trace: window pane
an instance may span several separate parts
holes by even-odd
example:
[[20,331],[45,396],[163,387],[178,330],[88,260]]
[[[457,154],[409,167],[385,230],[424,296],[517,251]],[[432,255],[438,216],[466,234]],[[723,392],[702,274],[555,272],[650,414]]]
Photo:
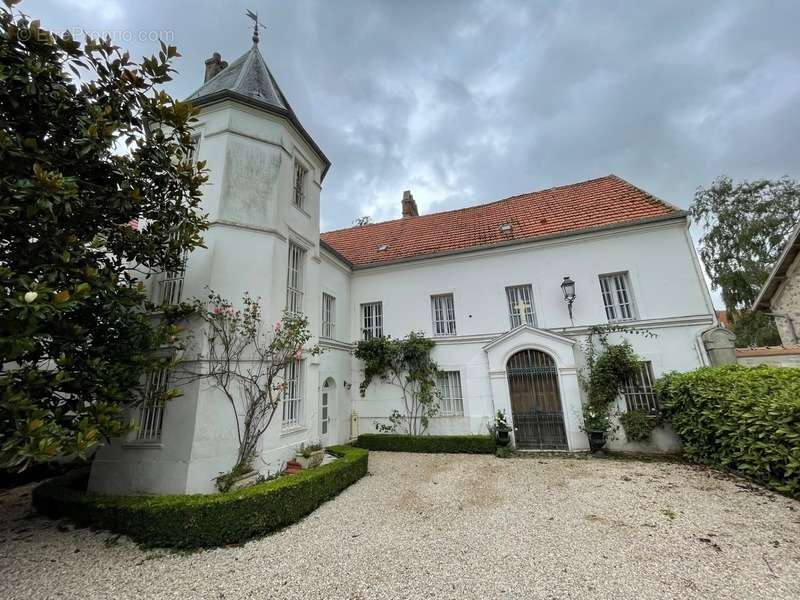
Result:
[[431,296],[432,318],[432,330],[435,335],[456,335],[456,328],[454,304],[453,294],[441,295]]
[[361,304],[362,324],[362,335],[363,339],[370,339],[374,337],[381,337],[383,334],[382,302]]
[[603,300],[607,317],[609,321],[629,320],[635,318],[634,309],[627,273],[619,273],[617,274],[600,276],[600,283]]
[[303,266],[305,251],[294,243],[290,242],[289,247],[287,281],[287,301],[286,306],[288,311],[295,312],[302,312],[303,304]]
[[533,303],[532,285],[523,285],[521,286],[512,286],[506,288],[507,300],[509,312],[510,324],[512,329],[519,326],[524,323],[535,327],[535,317]]
[[653,414],[657,414],[660,410],[657,395],[654,389],[654,379],[652,368],[652,363],[648,361],[639,362],[639,370],[634,377],[627,381],[622,391],[626,401],[627,410],[641,410]]
[[447,371],[445,372],[440,372],[437,378],[437,388],[440,396],[439,403],[440,405],[439,416],[450,416],[463,415],[463,403],[459,371]]

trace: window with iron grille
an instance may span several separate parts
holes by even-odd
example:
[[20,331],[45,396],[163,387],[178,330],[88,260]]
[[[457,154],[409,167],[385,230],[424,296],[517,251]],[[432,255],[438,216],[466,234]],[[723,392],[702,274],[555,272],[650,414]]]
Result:
[[301,313],[303,309],[303,268],[304,264],[305,250],[293,242],[289,242],[289,247],[287,285],[287,300],[286,307],[290,312]]
[[306,185],[308,170],[302,163],[296,160],[294,167],[295,170],[294,175],[294,196],[293,200],[295,205],[301,208],[304,207],[306,195]]
[[187,257],[185,253],[180,267],[173,271],[166,271],[158,283],[159,287],[159,304],[164,305],[174,305],[180,303],[182,299],[185,276],[185,268]]
[[167,368],[155,369],[148,372],[145,380],[144,397],[140,408],[136,440],[147,442],[158,442],[161,438],[163,425],[164,399],[168,388],[169,372]]
[[432,325],[434,336],[456,335],[456,324],[454,306],[454,299],[452,294],[444,294],[431,296],[432,316]]
[[599,279],[606,315],[609,321],[618,321],[631,320],[635,318],[635,311],[632,296],[630,291],[629,278],[627,272],[613,274],[601,275]]
[[303,383],[303,361],[292,361],[286,368],[284,375],[284,396],[282,404],[282,428],[287,429],[302,426]]
[[651,361],[643,361],[639,363],[639,370],[634,376],[627,381],[623,388],[623,394],[625,398],[628,411],[639,410],[654,414],[658,414],[660,409],[657,396],[654,387],[654,379]]
[[368,340],[377,337],[383,337],[383,321],[382,302],[374,302],[361,305],[362,329],[362,335],[363,339]]
[[333,339],[335,335],[335,297],[323,292],[322,297],[322,337]]
[[463,400],[460,376],[460,371],[443,371],[438,374],[437,379],[437,389],[440,395],[439,402],[439,410],[438,414],[441,416],[460,416],[464,414],[463,407]]
[[532,286],[530,285],[513,286],[506,287],[506,291],[510,322],[511,328],[513,329],[523,324],[532,326],[536,326],[535,311],[534,313]]

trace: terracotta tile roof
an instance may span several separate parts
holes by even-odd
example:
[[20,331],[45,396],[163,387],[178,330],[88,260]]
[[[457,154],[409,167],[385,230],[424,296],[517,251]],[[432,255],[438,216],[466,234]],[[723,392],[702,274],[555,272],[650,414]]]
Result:
[[[472,248],[497,245],[514,241],[530,240],[540,237],[656,218],[670,215],[681,216],[685,213],[614,175],[516,196],[486,204],[467,208],[400,219],[323,233],[320,239],[356,267],[421,257]],[[511,225],[510,231],[500,230],[503,224]]]
[[735,348],[736,357],[750,357],[776,356],[787,355],[800,355],[800,346],[776,346],[774,347],[767,346],[763,347]]

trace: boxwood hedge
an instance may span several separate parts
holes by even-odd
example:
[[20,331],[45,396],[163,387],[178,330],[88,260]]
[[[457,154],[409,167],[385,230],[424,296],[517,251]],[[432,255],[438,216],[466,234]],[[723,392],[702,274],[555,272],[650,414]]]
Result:
[[358,437],[355,445],[361,448],[378,451],[417,452],[424,453],[456,453],[493,454],[495,450],[495,442],[492,437],[481,435],[427,435],[417,436],[394,434],[363,434]]
[[125,534],[145,546],[192,548],[209,547],[242,542],[278,529],[296,522],[366,474],[368,466],[367,450],[337,445],[327,450],[340,458],[332,463],[233,492],[203,495],[157,496],[106,496],[86,492],[89,470],[76,471],[41,484],[33,491],[33,505],[39,512],[54,518],[66,517],[80,524],[94,526]]
[[682,441],[685,453],[693,459],[740,473],[778,491],[800,497],[800,369],[767,367],[732,366],[710,367],[687,373],[667,375],[658,382],[657,387],[664,410]]

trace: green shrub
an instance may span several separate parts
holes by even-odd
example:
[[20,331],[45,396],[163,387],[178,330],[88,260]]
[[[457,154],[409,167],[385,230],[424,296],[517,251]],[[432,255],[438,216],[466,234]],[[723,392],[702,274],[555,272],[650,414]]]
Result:
[[456,453],[493,454],[495,450],[495,442],[492,437],[483,435],[434,435],[416,436],[396,434],[363,434],[358,437],[355,445],[361,448],[378,451],[417,452],[424,453]]
[[296,522],[366,474],[368,466],[368,451],[346,446],[336,446],[327,449],[341,458],[331,463],[233,492],[205,495],[159,496],[106,496],[86,492],[89,470],[80,470],[42,484],[33,491],[33,505],[39,512],[54,518],[66,517],[82,525],[91,525],[127,535],[146,546],[182,547],[187,548],[216,546],[241,542],[276,530]]
[[740,473],[783,493],[800,496],[800,369],[767,367],[724,366],[703,369],[683,374],[670,374],[659,380],[657,387],[664,410],[682,441],[685,453],[691,458]]
[[634,442],[643,441],[647,441],[656,427],[661,424],[661,418],[642,410],[630,410],[619,414],[619,419],[626,436],[627,440]]

